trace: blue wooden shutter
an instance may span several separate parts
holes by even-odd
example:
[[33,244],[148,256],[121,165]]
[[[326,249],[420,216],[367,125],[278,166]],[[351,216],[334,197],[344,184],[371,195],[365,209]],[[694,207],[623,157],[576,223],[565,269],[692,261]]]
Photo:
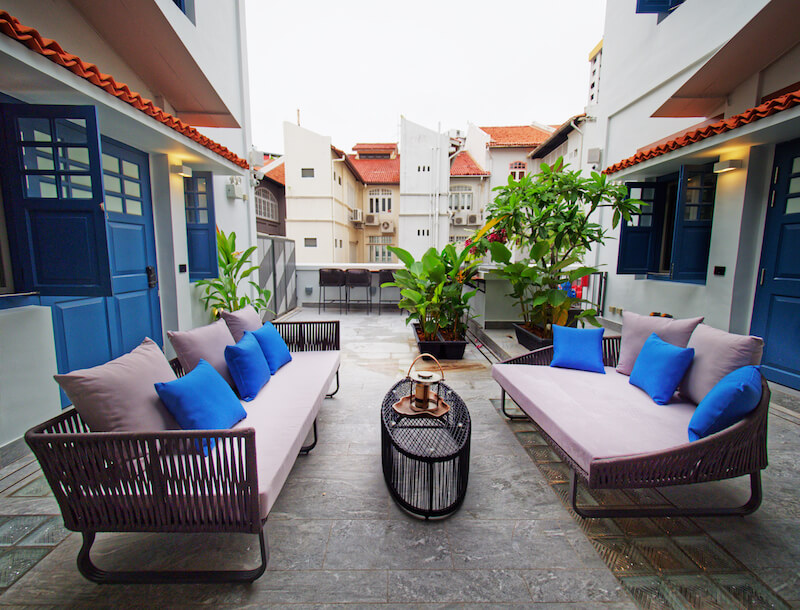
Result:
[[636,5],[636,13],[666,13],[683,3],[684,0],[637,0]]
[[184,178],[186,222],[189,272],[191,281],[217,277],[218,273],[216,231],[213,194],[212,172],[195,172],[191,178]]
[[680,175],[672,253],[671,279],[678,281],[704,283],[706,279],[708,263],[716,183],[716,176],[712,170],[712,165],[704,166],[682,166]]
[[656,224],[655,205],[657,191],[661,185],[655,182],[636,182],[627,184],[629,197],[643,201],[641,213],[633,216],[630,222],[622,221],[618,259],[617,274],[644,274],[651,270],[654,264],[655,248],[655,232],[654,228]]
[[111,286],[100,155],[100,140],[96,112],[94,106],[50,106],[19,104],[2,104],[0,108],[2,115],[2,161],[4,204],[10,230],[9,235],[17,291],[35,291],[52,296],[106,296],[111,294]]

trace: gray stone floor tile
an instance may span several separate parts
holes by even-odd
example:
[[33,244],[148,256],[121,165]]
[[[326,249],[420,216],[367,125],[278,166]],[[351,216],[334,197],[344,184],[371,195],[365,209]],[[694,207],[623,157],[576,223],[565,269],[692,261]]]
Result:
[[268,570],[305,570],[322,569],[331,528],[333,522],[325,520],[275,520],[269,519],[265,527],[270,553]]
[[566,521],[550,520],[522,521],[489,521],[473,522],[463,520],[446,524],[456,569],[535,569],[545,564],[548,568],[561,569],[582,569],[583,565],[578,555],[567,539]]
[[22,548],[15,547],[1,550],[0,551],[0,588],[8,587],[15,583],[21,576],[39,562],[47,553],[48,549],[32,548]]
[[47,521],[47,517],[34,515],[29,515],[25,516],[13,516],[7,519],[4,523],[0,524],[0,547],[9,546],[15,544],[31,532]]
[[784,599],[790,602],[800,602],[800,565],[793,568],[765,568],[755,570],[756,575],[769,587]]
[[451,571],[429,570],[418,570],[414,571],[389,571],[389,600],[401,602],[460,602],[465,601],[487,603],[531,601],[530,592],[520,571],[508,570],[459,570]]
[[433,521],[427,522],[407,519],[373,521],[369,520],[337,521],[333,525],[325,559],[325,568],[334,570],[341,569],[361,570],[366,569],[445,569],[453,567],[449,540],[443,524]]
[[55,546],[67,537],[71,532],[65,528],[61,517],[52,517],[17,543],[17,546]]
[[298,603],[378,603],[387,601],[387,572],[383,570],[306,571],[302,570],[271,571],[243,591],[241,604],[281,603],[285,604]]
[[575,570],[535,570],[524,572],[524,576],[531,592],[534,602],[607,602],[630,601],[618,580],[605,569]]

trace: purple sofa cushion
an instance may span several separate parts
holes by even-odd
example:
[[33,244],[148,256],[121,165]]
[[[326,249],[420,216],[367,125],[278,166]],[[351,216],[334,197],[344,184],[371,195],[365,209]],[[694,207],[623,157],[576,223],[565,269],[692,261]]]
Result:
[[101,365],[54,376],[82,418],[93,432],[130,432],[157,431],[180,428],[157,395],[154,384],[174,380],[176,376],[159,346],[148,337],[143,342],[130,352]]
[[255,331],[261,328],[263,323],[260,317],[254,308],[250,305],[247,305],[243,308],[233,312],[221,311],[220,314],[236,342],[240,341],[243,336],[245,331]]
[[621,334],[620,354],[616,371],[625,375],[630,375],[634,364],[644,343],[652,333],[656,333],[661,340],[679,347],[685,348],[695,328],[703,321],[703,317],[684,319],[676,319],[651,316],[645,316],[625,311],[623,315],[623,324]]
[[763,350],[763,340],[759,337],[732,334],[701,323],[694,331],[687,346],[695,349],[695,357],[680,386],[679,391],[681,398],[699,404],[718,382],[732,372],[745,366],[760,364]]
[[225,347],[236,343],[227,326],[223,320],[219,320],[211,324],[186,331],[168,331],[168,336],[180,362],[186,372],[193,370],[201,359],[207,361],[212,367],[216,369],[229,385],[235,387],[224,356]]
[[666,405],[656,405],[648,395],[629,383],[629,378],[607,366],[605,376],[588,372],[540,366],[505,364],[495,364],[492,369],[492,375],[518,405],[588,474],[591,470],[591,465],[594,460],[663,450],[688,443],[686,430],[696,407],[692,403],[672,401]]
[[233,429],[254,428],[256,433],[259,503],[262,518],[266,518],[277,498],[312,427],[325,397],[328,392],[340,363],[340,351],[294,352],[292,361],[283,366],[258,393],[254,400],[242,403],[248,413],[247,417],[235,425]]

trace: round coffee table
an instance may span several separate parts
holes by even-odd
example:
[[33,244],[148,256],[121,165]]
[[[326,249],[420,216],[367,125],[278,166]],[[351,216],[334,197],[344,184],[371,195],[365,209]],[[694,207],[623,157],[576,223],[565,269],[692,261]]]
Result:
[[439,395],[450,407],[449,412],[438,418],[426,416],[406,416],[394,411],[393,404],[411,393],[411,380],[407,378],[395,384],[384,397],[381,412],[381,443],[383,474],[391,495],[400,506],[414,515],[426,518],[446,516],[456,511],[464,500],[468,483],[471,424],[469,412],[463,400],[445,383],[439,383],[437,389]]

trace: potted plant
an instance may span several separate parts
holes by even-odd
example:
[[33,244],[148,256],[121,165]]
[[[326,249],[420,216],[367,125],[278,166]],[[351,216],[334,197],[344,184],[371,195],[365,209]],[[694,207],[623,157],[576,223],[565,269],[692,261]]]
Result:
[[421,353],[430,353],[438,358],[451,359],[462,359],[466,346],[466,330],[465,315],[469,308],[469,301],[476,294],[476,290],[465,291],[464,286],[477,272],[478,261],[470,258],[468,247],[458,253],[452,244],[448,244],[440,252],[431,247],[418,262],[407,250],[393,246],[388,247],[406,267],[394,273],[394,282],[382,283],[382,287],[395,286],[400,289],[401,299],[397,306],[409,312],[405,324],[413,324],[416,339]]
[[[627,220],[639,210],[640,201],[628,199],[626,186],[610,183],[605,175],[594,172],[587,178],[582,177],[580,171],[568,170],[561,157],[551,166],[543,162],[539,174],[522,177],[518,182],[510,177],[507,185],[495,188],[498,194],[487,210],[489,220],[470,245],[480,253],[489,251],[493,261],[499,264],[498,275],[508,280],[512,287],[511,295],[519,304],[523,324],[516,325],[518,340],[531,350],[552,342],[552,326],[588,322],[599,327],[594,308],[581,309],[580,304],[587,301],[572,295],[564,286],[595,272],[596,268],[580,265],[585,254],[594,244],[604,244],[607,229],[592,220],[599,209],[608,208],[612,213],[612,226],[616,227],[622,217]],[[512,252],[501,240],[489,238],[501,231],[522,256],[514,262]]]
[[196,285],[205,289],[201,298],[207,311],[211,310],[213,319],[218,319],[220,310],[229,311],[235,311],[244,307],[249,304],[253,306],[259,314],[266,309],[271,295],[270,291],[260,287],[257,282],[247,280],[248,284],[256,291],[257,296],[254,300],[247,294],[239,295],[239,284],[259,269],[258,265],[250,265],[249,258],[258,247],[252,246],[242,252],[236,252],[236,233],[232,232],[226,236],[224,232],[217,228],[218,277],[214,278],[199,280]]

